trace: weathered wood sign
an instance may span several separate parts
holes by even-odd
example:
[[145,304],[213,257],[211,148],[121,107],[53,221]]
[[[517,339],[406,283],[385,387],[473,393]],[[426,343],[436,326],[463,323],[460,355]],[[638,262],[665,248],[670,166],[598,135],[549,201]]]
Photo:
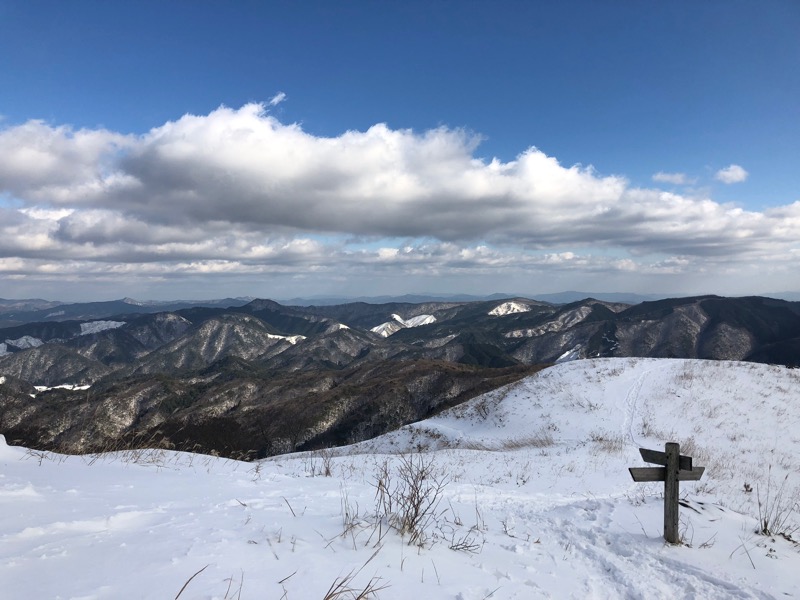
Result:
[[664,539],[670,543],[679,543],[678,525],[679,521],[679,481],[695,481],[701,479],[705,467],[693,467],[691,457],[680,455],[680,447],[678,443],[669,442],[665,444],[665,452],[640,448],[640,453],[644,461],[653,464],[664,465],[660,467],[628,468],[634,482],[652,482],[665,481],[664,502]]

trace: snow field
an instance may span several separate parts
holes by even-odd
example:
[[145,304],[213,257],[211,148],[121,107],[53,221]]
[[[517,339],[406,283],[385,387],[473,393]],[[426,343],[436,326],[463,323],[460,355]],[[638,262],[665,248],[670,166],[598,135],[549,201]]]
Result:
[[[382,599],[589,598],[796,598],[800,589],[800,549],[788,539],[756,535],[759,496],[765,506],[768,485],[774,500],[783,484],[781,508],[785,514],[800,495],[800,371],[755,364],[653,359],[607,359],[564,363],[431,418],[368,442],[328,451],[282,456],[255,463],[164,451],[70,457],[0,444],[0,591],[9,598],[165,598],[196,599],[251,598],[322,599],[337,580],[357,592],[372,584]],[[666,441],[677,441],[706,471],[702,481],[681,483],[681,547],[664,544],[662,485],[632,483],[626,467],[643,466],[638,447],[661,449]],[[379,501],[379,480],[395,491],[394,511],[405,488],[399,471],[410,459],[433,469],[422,485],[441,484],[431,516],[423,522],[420,544],[409,545],[410,536],[391,529],[392,516]],[[797,525],[797,513],[789,515],[788,527]]]

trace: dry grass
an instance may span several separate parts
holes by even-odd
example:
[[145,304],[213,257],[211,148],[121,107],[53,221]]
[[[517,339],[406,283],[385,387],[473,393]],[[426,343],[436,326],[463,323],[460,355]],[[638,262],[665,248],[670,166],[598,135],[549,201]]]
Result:
[[756,484],[758,511],[758,528],[755,533],[766,536],[781,536],[791,541],[793,536],[800,528],[792,519],[793,515],[800,511],[800,487],[790,491],[787,486],[789,474],[784,477],[779,486],[775,489],[772,479],[772,468],[770,464],[763,500],[761,487]]
[[621,434],[613,434],[609,432],[599,431],[595,431],[590,434],[590,439],[597,447],[600,450],[610,454],[620,454],[625,450],[626,444],[626,438]]
[[555,442],[550,429],[546,427],[542,427],[537,431],[529,435],[517,438],[509,439],[502,442],[500,450],[516,450],[530,448],[543,448],[553,446]]
[[496,441],[490,443],[477,440],[465,439],[467,440],[453,440],[446,447],[453,449],[488,451],[493,452],[510,451],[534,448],[545,448],[555,446],[555,441],[552,432],[555,428],[551,425],[547,425],[528,435]]
[[372,598],[377,598],[378,592],[389,587],[389,583],[383,583],[380,577],[372,577],[367,584],[363,586],[354,586],[354,580],[359,574],[377,555],[381,548],[378,548],[366,562],[356,570],[351,570],[348,574],[341,577],[337,577],[331,584],[327,592],[323,597],[323,600],[368,600]]
[[376,515],[380,522],[386,521],[389,526],[399,532],[401,536],[408,536],[409,545],[423,546],[427,539],[427,530],[436,518],[437,512],[448,478],[438,470],[432,458],[422,454],[401,455],[397,472],[393,473],[386,462],[378,471],[374,484],[376,491]]
[[389,584],[381,584],[382,579],[378,577],[374,577],[363,587],[353,587],[353,580],[358,573],[350,572],[345,576],[335,579],[323,598],[323,600],[366,600],[372,598],[377,598],[377,593],[382,590],[387,588]]

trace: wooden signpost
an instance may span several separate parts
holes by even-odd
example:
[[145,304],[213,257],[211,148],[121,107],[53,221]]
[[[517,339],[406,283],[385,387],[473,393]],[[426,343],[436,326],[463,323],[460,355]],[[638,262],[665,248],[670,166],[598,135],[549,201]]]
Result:
[[664,465],[660,467],[628,468],[635,482],[652,482],[665,481],[664,502],[664,539],[670,543],[679,543],[678,525],[679,521],[679,481],[697,481],[702,477],[705,467],[693,467],[691,457],[680,455],[680,448],[678,443],[669,442],[665,444],[665,451],[663,452],[640,448],[640,453],[644,461],[653,464]]

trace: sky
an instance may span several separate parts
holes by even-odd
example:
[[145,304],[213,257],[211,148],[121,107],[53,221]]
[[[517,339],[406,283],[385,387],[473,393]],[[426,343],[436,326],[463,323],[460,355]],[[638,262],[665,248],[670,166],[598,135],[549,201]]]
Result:
[[543,2],[194,2],[0,1],[0,297],[78,301],[132,297],[140,299],[198,299],[239,296],[276,298],[424,293],[533,294],[565,291],[743,295],[800,291],[800,37],[800,4],[793,0],[635,2],[626,0]]

